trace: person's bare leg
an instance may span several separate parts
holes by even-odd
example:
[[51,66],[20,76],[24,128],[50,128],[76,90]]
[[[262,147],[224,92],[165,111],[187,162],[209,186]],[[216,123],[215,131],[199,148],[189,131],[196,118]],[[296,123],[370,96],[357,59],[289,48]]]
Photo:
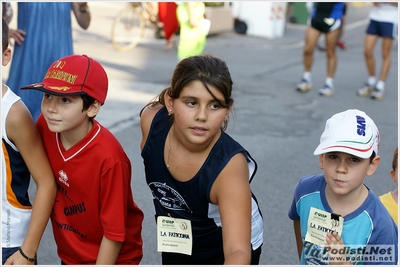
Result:
[[378,36],[376,35],[365,34],[364,47],[364,55],[368,73],[369,77],[374,76],[375,76],[375,62],[373,53],[375,45],[378,39]]
[[321,34],[321,32],[309,26],[306,30],[305,39],[305,44],[303,52],[303,58],[304,72],[310,72],[312,67],[313,61],[313,55],[318,39]]
[[172,34],[169,39],[169,41],[168,39],[164,47],[164,51],[165,49],[166,51],[172,49],[175,45],[175,38],[176,40],[175,34]]
[[341,27],[339,29],[339,34],[337,44],[341,49],[345,49],[347,48],[343,39],[344,39],[344,35],[346,22],[347,19],[346,18],[348,10],[349,10],[350,4],[351,3],[347,2],[345,4],[347,9],[346,14],[343,15],[341,19]]
[[315,48],[317,44],[318,38],[321,34],[321,32],[315,29],[310,26],[308,26],[306,30],[305,37],[305,43],[303,53],[303,64],[304,70],[301,82],[296,86],[296,90],[300,92],[304,93],[312,89],[312,81],[311,72],[313,61],[313,55]]
[[390,69],[391,63],[391,51],[393,40],[392,38],[384,37],[382,40],[382,59],[383,59],[380,76],[379,80],[385,82],[387,78]]
[[339,34],[339,29],[338,29],[331,32],[326,33],[325,39],[326,41],[326,45],[327,65],[327,77],[333,79],[335,74],[337,64],[336,47]]
[[376,35],[366,34],[364,40],[364,52],[363,50],[366,65],[368,74],[367,80],[364,86],[357,91],[357,95],[363,97],[369,96],[373,91],[375,88],[376,84],[375,69],[374,48],[379,37]]

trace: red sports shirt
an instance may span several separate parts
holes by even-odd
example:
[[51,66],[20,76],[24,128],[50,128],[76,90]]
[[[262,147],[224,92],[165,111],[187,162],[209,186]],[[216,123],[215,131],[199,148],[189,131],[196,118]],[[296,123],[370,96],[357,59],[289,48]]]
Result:
[[114,241],[123,242],[116,264],[139,264],[142,258],[142,240],[141,233],[143,217],[143,213],[134,202],[131,189],[131,164],[121,145],[111,132],[94,120],[92,129],[85,138],[66,151],[59,140],[59,134],[49,131],[42,114],[37,121],[37,126],[40,132],[56,179],[58,188],[56,199],[51,217],[53,231],[58,250],[58,256],[67,264],[95,264],[103,236]]

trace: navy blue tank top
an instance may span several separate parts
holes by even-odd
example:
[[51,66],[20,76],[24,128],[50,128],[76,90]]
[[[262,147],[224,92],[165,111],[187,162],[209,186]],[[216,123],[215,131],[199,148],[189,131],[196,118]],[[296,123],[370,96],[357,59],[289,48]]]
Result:
[[[146,143],[141,154],[144,161],[146,180],[153,196],[156,221],[158,216],[170,216],[174,218],[183,218],[191,221],[193,238],[192,260],[200,260],[211,259],[223,255],[223,248],[221,222],[218,206],[210,202],[210,190],[215,180],[226,165],[233,156],[238,153],[244,153],[249,165],[250,174],[249,181],[254,177],[257,169],[257,164],[243,147],[223,131],[221,136],[212,149],[205,162],[196,175],[188,181],[184,182],[177,181],[169,172],[164,160],[164,147],[167,135],[171,126],[170,118],[164,106],[154,117]],[[252,245],[253,249],[257,249],[262,244],[263,238],[263,220],[254,195],[253,194],[252,208],[253,212]],[[187,259],[188,255],[178,254],[175,256]]]

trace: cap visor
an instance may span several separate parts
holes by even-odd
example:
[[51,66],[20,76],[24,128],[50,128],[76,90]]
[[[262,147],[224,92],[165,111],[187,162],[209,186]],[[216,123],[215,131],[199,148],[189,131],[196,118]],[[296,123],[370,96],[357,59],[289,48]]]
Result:
[[75,92],[70,92],[72,91],[65,92],[67,91],[65,90],[70,88],[62,89],[61,87],[53,86],[51,87],[57,88],[59,89],[55,89],[45,88],[43,83],[35,83],[37,84],[32,84],[19,88],[22,90],[29,90],[29,89],[33,90],[37,90],[41,91],[45,93],[48,93],[52,95],[61,96],[67,96],[82,95],[86,95],[86,93],[81,91]]
[[361,148],[352,148],[354,147],[335,145],[331,146],[323,145],[323,144],[318,146],[314,152],[314,155],[319,155],[331,152],[342,152],[353,155],[360,158],[364,158],[364,159],[368,158],[372,155],[373,149],[373,147]]

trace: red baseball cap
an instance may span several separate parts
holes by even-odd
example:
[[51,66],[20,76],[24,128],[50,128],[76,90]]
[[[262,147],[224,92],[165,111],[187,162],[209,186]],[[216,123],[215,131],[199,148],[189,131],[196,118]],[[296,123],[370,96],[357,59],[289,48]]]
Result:
[[108,77],[103,67],[96,61],[85,55],[71,55],[61,58],[53,63],[48,70],[44,78],[43,82],[31,84],[23,87],[20,89],[32,89],[41,91],[58,96],[82,95],[86,94],[98,101],[103,105],[107,96],[108,86]]

